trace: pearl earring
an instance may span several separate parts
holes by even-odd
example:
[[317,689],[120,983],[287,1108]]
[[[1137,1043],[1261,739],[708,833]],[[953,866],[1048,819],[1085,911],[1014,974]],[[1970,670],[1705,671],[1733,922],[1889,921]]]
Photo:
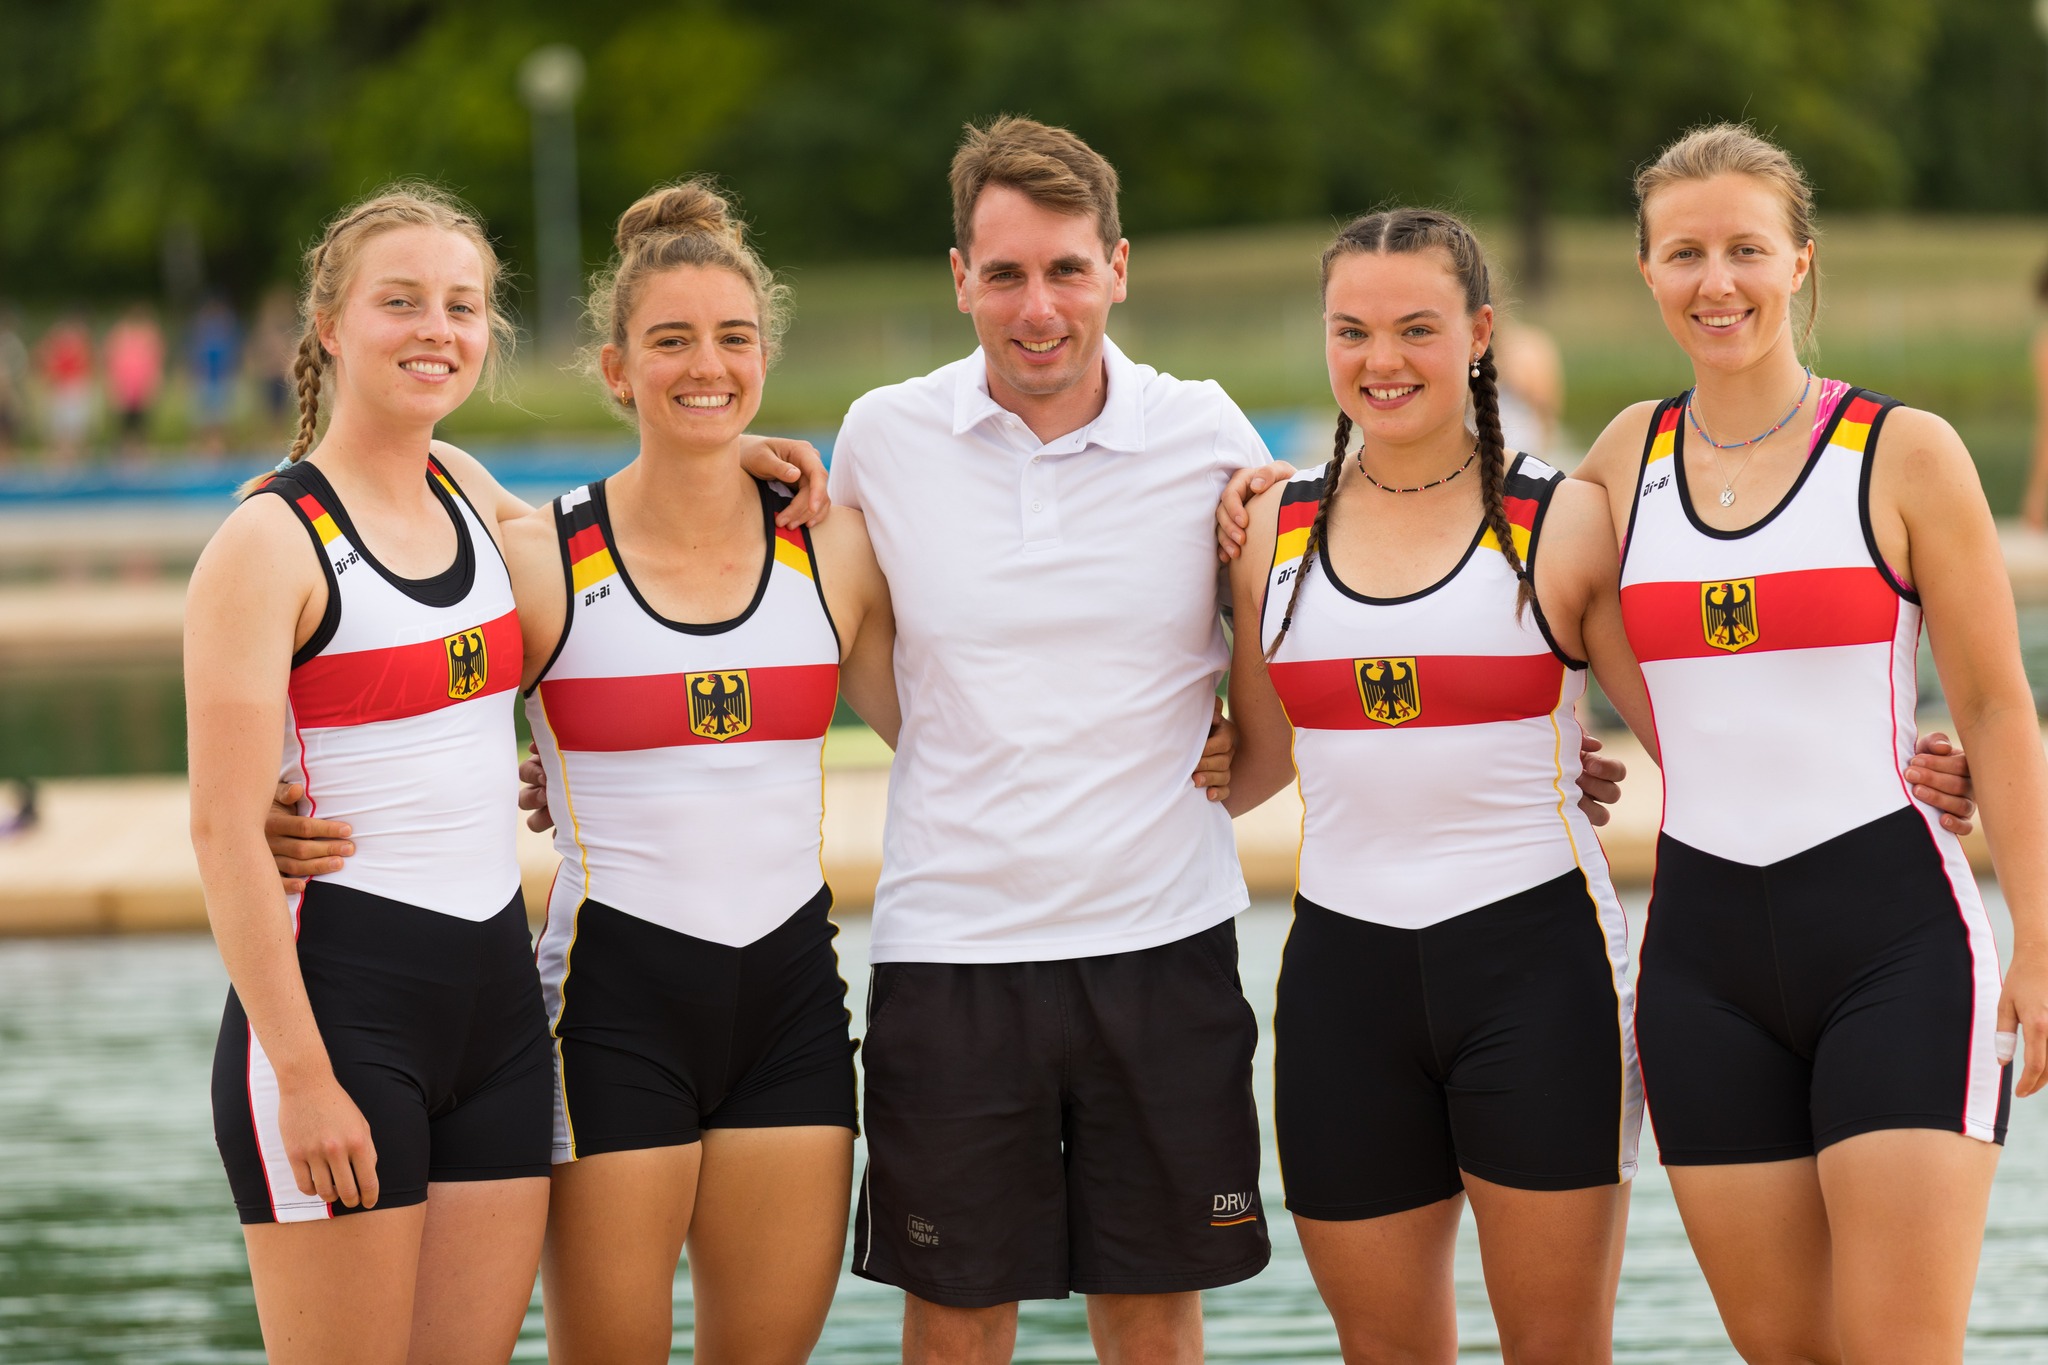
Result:
[[1470,376],[1474,381],[1480,378],[1480,361],[1476,358],[1471,362],[1470,369]]

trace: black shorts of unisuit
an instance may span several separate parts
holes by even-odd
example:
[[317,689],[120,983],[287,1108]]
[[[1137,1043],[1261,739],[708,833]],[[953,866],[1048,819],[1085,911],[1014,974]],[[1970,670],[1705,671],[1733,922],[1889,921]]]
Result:
[[983,964],[881,963],[873,969],[864,1052],[869,1160],[860,1186],[853,1271],[944,1306],[977,1307],[1078,1293],[1165,1293],[1200,1290],[1245,1280],[1265,1266],[1271,1253],[1258,1188],[1260,1149],[1250,1073],[1258,1026],[1239,983],[1234,923],[1228,920],[1190,937],[1149,949],[1062,961]]
[[1766,867],[1737,863],[1661,836],[1638,987],[1638,1024],[1647,1092],[1662,1161],[1671,1165],[1734,1164],[1799,1159],[1841,1140],[1877,1130],[1929,1128],[2003,1143],[2010,1101],[2011,1067],[1998,1065],[1993,1049],[2000,978],[1990,926],[1965,868],[1950,872],[1920,811],[1907,807]]
[[1626,960],[1618,960],[1582,873],[1574,872],[1421,930],[1389,927],[1334,912],[1300,897],[1283,956],[1275,1020],[1276,1128],[1288,1210],[1307,1218],[1337,1221],[1380,1217],[1452,1198],[1465,1188],[1461,1172],[1518,1189],[1557,1191],[1616,1184],[1634,1175],[1642,1102],[1627,1014]]
[[604,1153],[693,1143],[709,1128],[816,1126],[857,1127],[856,1081],[845,984],[839,972],[828,888],[763,937],[739,948],[694,938],[591,900],[579,906],[554,1029],[560,1057],[554,1160],[565,1161]]
[[[546,1023],[522,899],[517,892],[503,910],[483,922],[465,920],[315,879],[309,884],[299,910],[297,957],[308,998],[337,1080],[370,1125],[380,1188],[378,1209],[421,1203],[431,1183],[547,1176],[551,1069]],[[278,1130],[277,1081],[236,994],[230,990],[215,1054],[212,1085],[216,1139],[242,1223],[306,1221],[360,1211],[299,1192]]]

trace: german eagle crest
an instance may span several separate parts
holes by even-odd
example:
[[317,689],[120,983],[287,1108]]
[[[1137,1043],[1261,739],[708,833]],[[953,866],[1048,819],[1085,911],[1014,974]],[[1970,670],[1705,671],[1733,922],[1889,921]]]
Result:
[[691,732],[701,737],[721,742],[745,733],[751,726],[751,702],[747,671],[742,669],[689,673],[684,676],[689,699]]
[[1354,664],[1359,694],[1366,719],[1394,727],[1417,717],[1421,710],[1415,658],[1355,659]]

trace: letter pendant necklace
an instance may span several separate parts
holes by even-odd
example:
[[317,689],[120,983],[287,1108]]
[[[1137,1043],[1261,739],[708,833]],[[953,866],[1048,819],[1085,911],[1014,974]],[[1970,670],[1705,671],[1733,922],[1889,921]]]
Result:
[[[1805,384],[1798,399],[1784,417],[1766,431],[1745,441],[1717,443],[1703,426],[1694,409],[1696,388],[1687,392],[1684,405],[1689,423],[1698,437],[1716,452],[1712,457],[1718,474],[1722,474],[1724,486],[1717,501],[1725,508],[1733,505],[1736,500],[1734,484],[1754,457],[1754,447],[1783,429],[1802,409],[1810,394],[1814,376],[1811,367],[1805,367]],[[1750,453],[1731,477],[1720,462],[1719,452],[1750,447]]]

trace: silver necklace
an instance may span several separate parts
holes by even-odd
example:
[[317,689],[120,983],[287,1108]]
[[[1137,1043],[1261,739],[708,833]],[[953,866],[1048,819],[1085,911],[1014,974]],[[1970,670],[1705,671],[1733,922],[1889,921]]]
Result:
[[[1717,443],[1706,430],[1696,414],[1693,401],[1696,391],[1688,391],[1684,406],[1689,423],[1697,434],[1714,452],[1712,459],[1724,482],[1718,501],[1723,508],[1732,506],[1737,499],[1733,485],[1754,457],[1756,446],[1781,430],[1800,412],[1811,391],[1814,376],[1811,367],[1805,367],[1805,384],[1797,401],[1779,422],[1760,434],[1745,441]],[[1733,476],[1728,476],[1720,460],[1720,451],[1749,447],[1750,452]]]

